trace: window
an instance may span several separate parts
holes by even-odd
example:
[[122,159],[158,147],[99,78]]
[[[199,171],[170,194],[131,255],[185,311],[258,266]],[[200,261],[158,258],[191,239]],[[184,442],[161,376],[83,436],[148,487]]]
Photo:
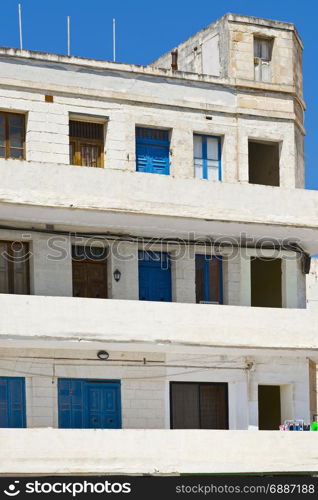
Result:
[[17,114],[0,112],[0,158],[6,158],[23,159],[24,157],[25,127],[25,117],[21,114]]
[[278,142],[259,142],[250,140],[248,143],[249,178],[249,183],[272,186],[279,186],[280,182],[279,161],[279,152],[280,148]]
[[210,302],[222,304],[223,300],[222,266],[222,259],[220,256],[196,255],[195,258],[195,269],[196,291],[196,302],[201,303]]
[[228,429],[228,387],[226,383],[203,383],[181,382],[172,382],[170,385],[171,426],[174,429]]
[[0,241],[0,293],[13,294],[29,294],[29,249],[27,243],[15,242],[10,242]]
[[194,162],[195,176],[196,178],[205,179],[216,181],[221,180],[221,142],[219,137],[194,134]]
[[70,121],[69,124],[70,148],[70,164],[92,167],[103,167],[104,165],[103,159],[104,143],[104,128],[103,124],[77,121]]
[[87,247],[74,246],[72,249],[72,262],[73,284],[73,297],[99,298],[107,298],[107,250],[103,247]]
[[140,172],[156,173],[159,174],[169,175],[169,150],[170,146],[169,137],[169,131],[165,130],[136,127],[136,170]]
[[254,77],[256,81],[271,82],[271,63],[272,53],[273,39],[260,38],[254,37]]

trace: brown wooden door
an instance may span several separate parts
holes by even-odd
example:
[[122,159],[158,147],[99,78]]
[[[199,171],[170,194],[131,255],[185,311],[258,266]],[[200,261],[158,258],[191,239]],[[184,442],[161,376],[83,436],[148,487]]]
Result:
[[171,395],[170,399],[171,411],[171,427],[175,429],[228,429],[228,405],[227,384],[221,383],[183,383],[173,382],[171,385]]
[[106,262],[82,261],[73,260],[73,296],[76,297],[99,298],[107,298],[107,266]]
[[227,428],[227,396],[224,384],[201,384],[199,388],[200,394],[200,427],[204,429],[223,429]]
[[196,429],[200,428],[199,409],[199,402],[197,384],[181,383],[171,383],[171,413],[173,428],[180,429]]

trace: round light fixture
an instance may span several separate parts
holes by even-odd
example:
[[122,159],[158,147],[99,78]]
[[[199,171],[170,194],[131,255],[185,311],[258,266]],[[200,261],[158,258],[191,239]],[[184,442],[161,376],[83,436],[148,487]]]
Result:
[[102,351],[98,351],[97,356],[99,359],[103,360],[107,360],[109,357],[109,353],[107,351],[101,350]]

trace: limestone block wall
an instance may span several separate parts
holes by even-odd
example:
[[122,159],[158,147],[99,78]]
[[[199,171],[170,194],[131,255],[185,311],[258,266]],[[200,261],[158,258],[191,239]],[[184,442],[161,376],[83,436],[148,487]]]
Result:
[[[253,48],[254,40],[254,35],[273,39],[273,45],[271,67],[272,83],[283,85],[294,85],[296,82],[296,71],[300,69],[296,63],[294,66],[294,58],[297,50],[301,53],[300,39],[296,37],[291,25],[285,25],[285,29],[281,29],[280,22],[276,28],[274,22],[267,23],[261,20],[249,24],[244,21],[244,17],[236,16],[234,22],[230,19],[229,25],[230,47],[229,77],[250,80],[254,80],[254,52]],[[297,87],[301,92],[301,85]]]
[[[202,74],[210,74],[218,77],[254,81],[254,37],[264,37],[273,40],[273,45],[271,65],[271,83],[283,86],[287,85],[294,86],[299,97],[302,97],[302,53],[303,45],[293,25],[288,23],[246,16],[227,14],[189,38],[172,50],[178,50],[178,70]],[[150,66],[167,69],[171,69],[171,50],[150,64]],[[209,57],[209,64],[205,63]]]
[[[281,391],[282,419],[297,418],[310,419],[310,398],[308,368],[308,360],[300,357],[248,356],[244,353],[240,354],[205,355],[193,354],[174,354],[119,352],[110,352],[110,361],[103,363],[97,360],[95,351],[73,350],[55,351],[54,357],[51,350],[20,350],[18,358],[14,352],[7,349],[1,352],[0,367],[0,376],[20,376],[26,379],[27,427],[58,427],[58,394],[57,390],[58,378],[116,379],[121,381],[122,428],[130,429],[170,428],[170,382],[220,382],[228,384],[229,429],[258,429],[258,385],[280,385]],[[144,356],[147,362],[143,364]]]
[[[208,245],[198,245],[194,246],[170,244],[162,244],[130,242],[110,239],[100,240],[37,232],[24,232],[9,230],[0,230],[0,239],[11,241],[25,241],[29,243],[30,255],[30,288],[31,294],[38,295],[61,296],[72,296],[72,256],[71,249],[72,245],[103,246],[107,248],[107,277],[108,297],[112,299],[139,300],[138,267],[138,251],[143,249],[161,252],[167,252],[171,255],[172,278],[172,298],[174,302],[196,303],[195,288],[195,254],[217,254],[222,256],[223,262],[223,290],[224,304],[247,306],[251,305],[251,258],[255,257],[276,258],[282,258],[282,291],[283,307],[292,308],[306,308],[306,277],[302,272],[299,255],[288,251],[276,251],[229,247],[215,251]],[[310,308],[315,287],[314,282],[314,266],[309,279],[309,304]],[[116,282],[113,275],[117,268],[121,273],[120,281]]]
[[[280,187],[302,188],[304,183],[303,138],[304,130],[294,125],[295,113],[294,96],[285,92],[242,90],[224,83],[218,84],[206,81],[188,81],[186,76],[175,76],[172,80],[163,76],[160,72],[140,78],[137,72],[122,72],[93,70],[87,67],[60,65],[23,64],[25,81],[20,79],[21,65],[18,59],[8,61],[2,57],[0,61],[1,72],[13,81],[19,80],[19,87],[0,83],[0,110],[26,113],[26,162],[69,165],[69,146],[68,127],[69,119],[76,119],[97,120],[105,124],[105,168],[136,171],[135,127],[140,126],[169,129],[170,135],[170,176],[194,178],[193,155],[193,133],[220,136],[222,151],[222,182],[248,182],[248,139],[279,142],[280,146]],[[53,103],[45,102],[45,94],[53,95]],[[21,161],[0,159],[1,164]],[[58,192],[51,195],[58,197]]]

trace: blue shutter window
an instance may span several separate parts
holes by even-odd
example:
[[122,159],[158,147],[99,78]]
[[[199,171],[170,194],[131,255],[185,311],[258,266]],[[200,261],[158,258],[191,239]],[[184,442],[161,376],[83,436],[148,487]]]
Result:
[[22,428],[26,427],[26,415],[25,392],[25,379],[21,377],[0,377],[0,428]]
[[139,251],[139,300],[156,301],[163,301],[170,302],[172,301],[171,270],[171,264],[169,254],[164,252],[143,251]]
[[221,170],[221,142],[220,137],[194,134],[194,163],[195,177],[198,178],[219,181],[222,179]]
[[136,127],[136,170],[142,172],[155,173],[169,175],[169,150],[170,146],[169,139],[169,131],[164,130]]

